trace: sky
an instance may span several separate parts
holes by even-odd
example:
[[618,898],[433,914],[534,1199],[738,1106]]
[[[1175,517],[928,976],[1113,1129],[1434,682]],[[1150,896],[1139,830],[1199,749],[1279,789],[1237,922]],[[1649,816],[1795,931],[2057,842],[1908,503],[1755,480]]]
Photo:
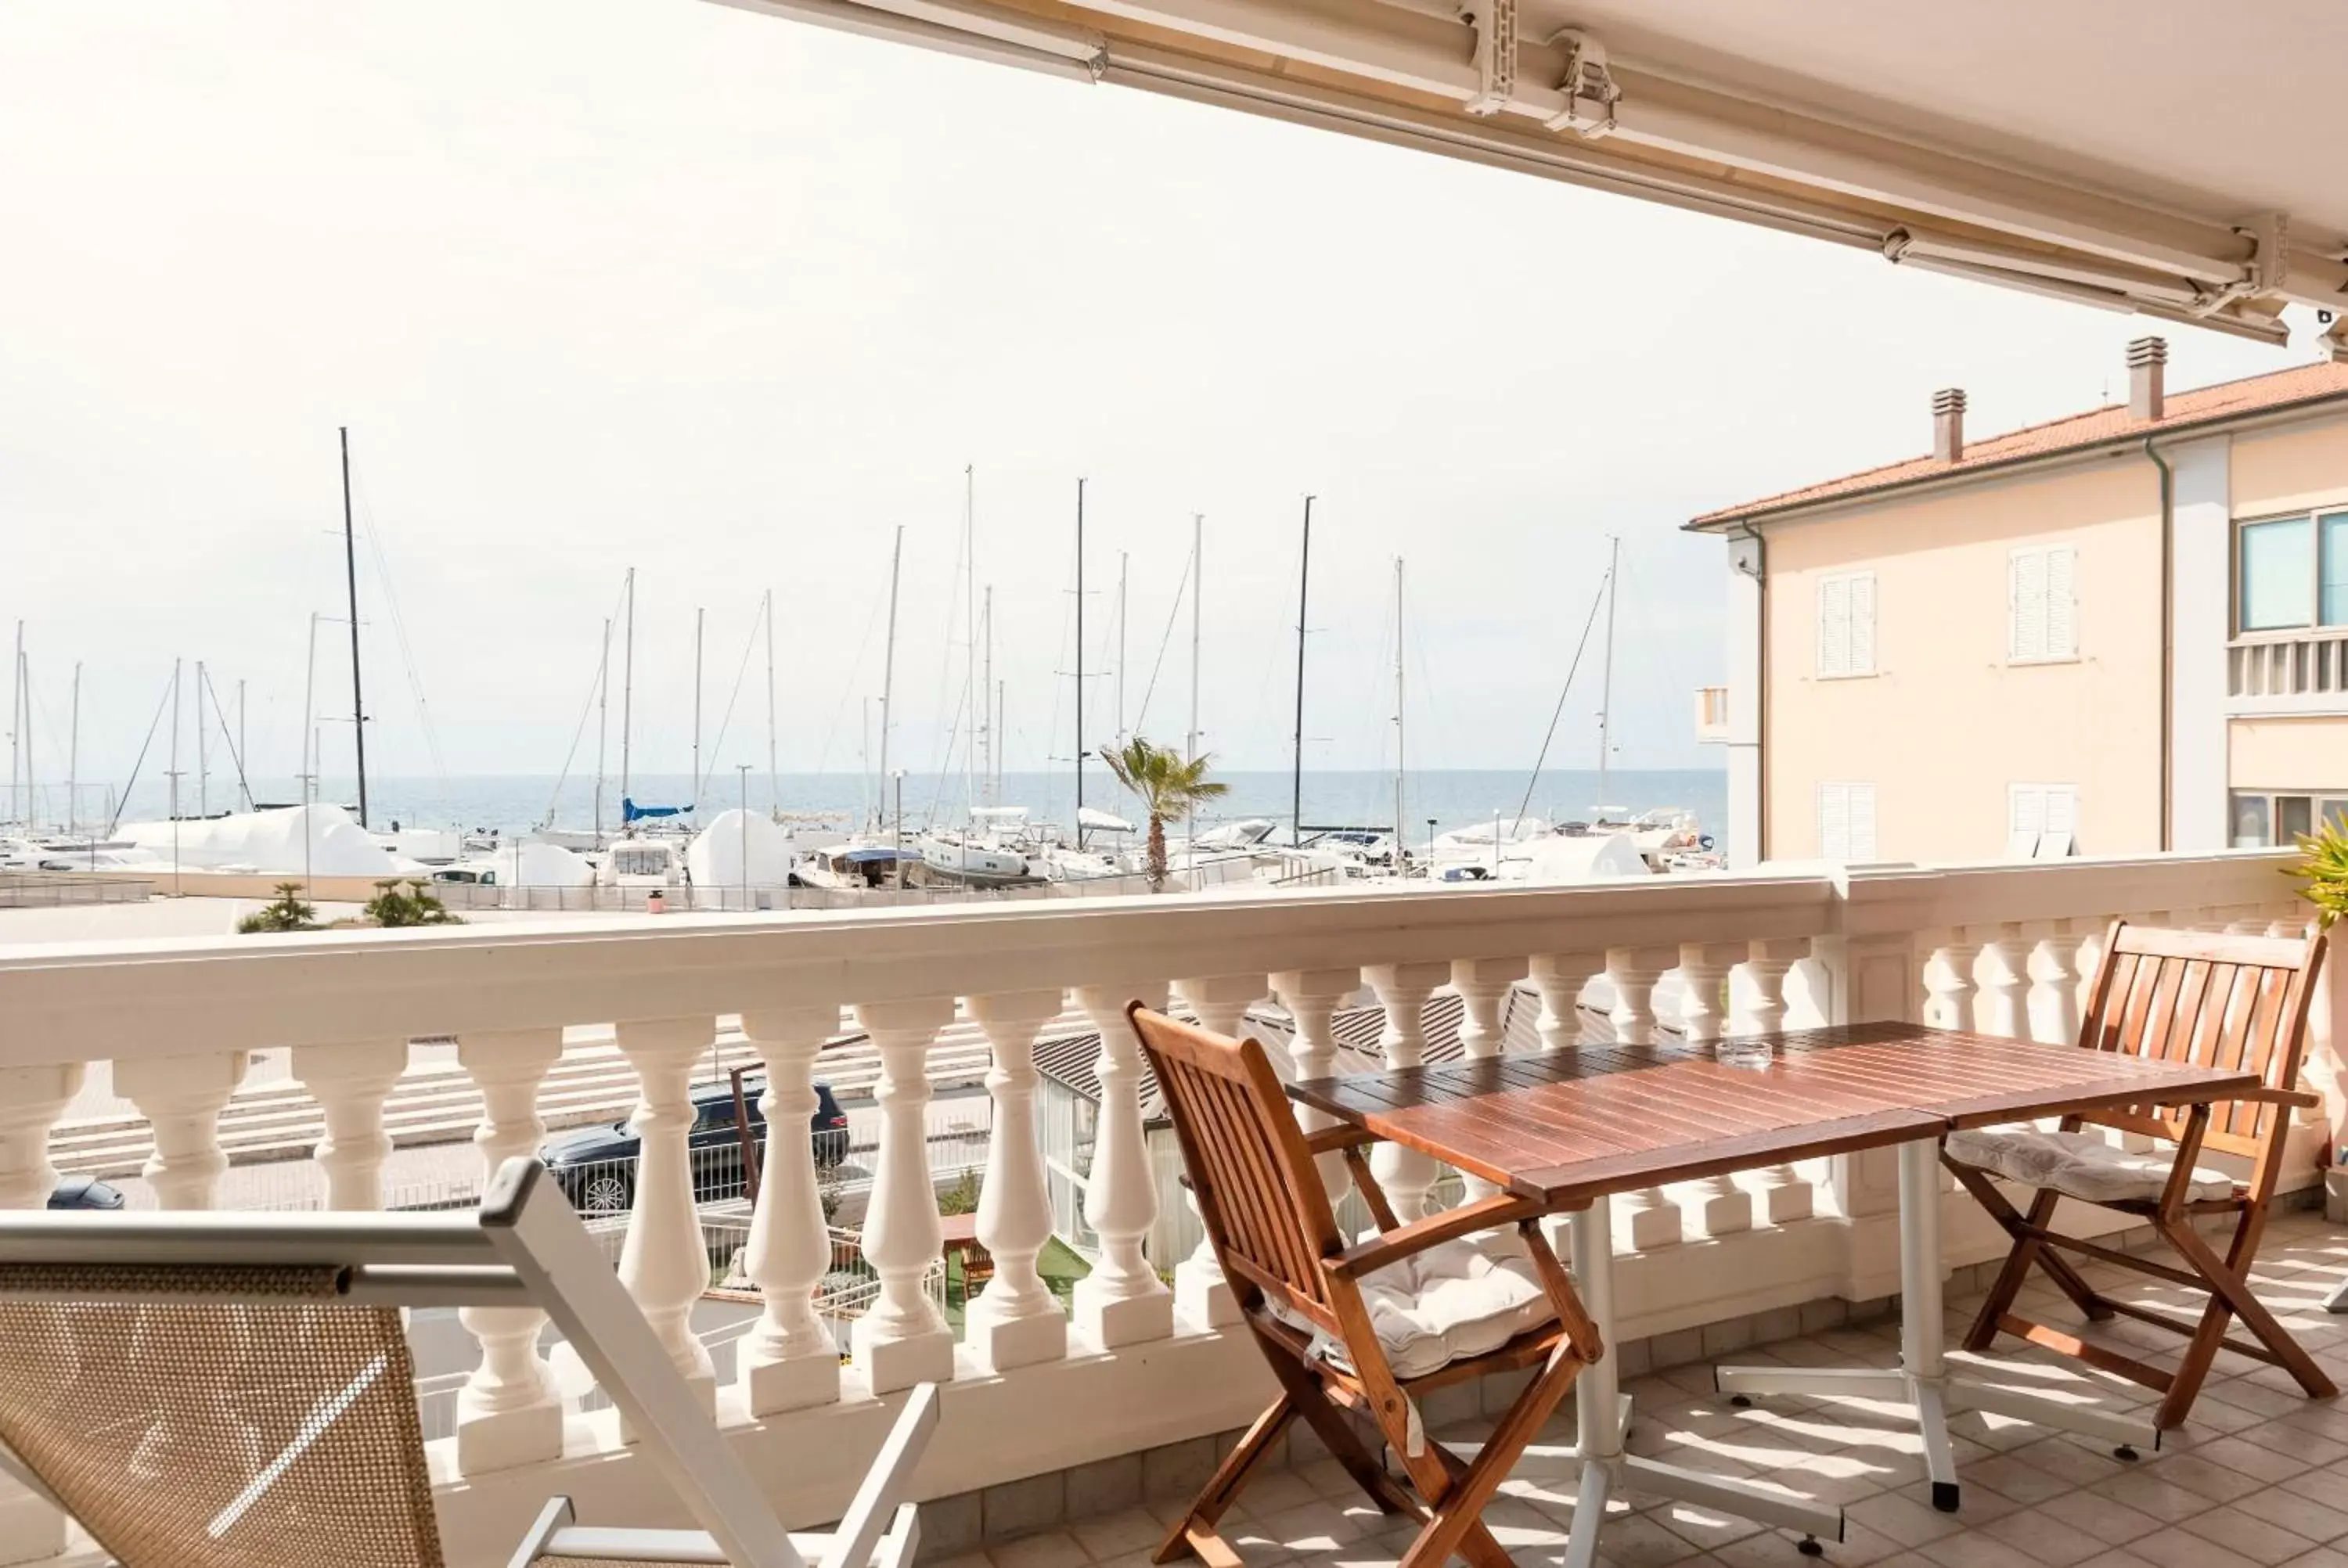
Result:
[[[1870,254],[1129,90],[1047,78],[686,0],[7,0],[0,35],[0,635],[24,620],[41,776],[60,774],[81,665],[80,774],[120,781],[156,719],[177,658],[191,748],[199,659],[228,711],[243,682],[250,771],[283,778],[300,767],[311,617],[344,613],[338,426],[351,429],[373,773],[539,775],[592,764],[602,629],[634,567],[633,747],[638,773],[685,773],[693,751],[695,612],[702,612],[705,771],[766,758],[763,595],[772,590],[781,767],[854,772],[882,680],[891,551],[903,530],[891,766],[959,768],[969,584],[992,585],[1007,771],[1040,768],[1075,745],[1075,493],[1086,478],[1086,683],[1088,743],[1126,726],[1178,743],[1189,722],[1191,518],[1205,516],[1200,712],[1205,744],[1230,768],[1286,767],[1293,717],[1300,517],[1312,494],[1306,765],[1392,765],[1395,557],[1400,556],[1408,760],[1418,768],[1524,767],[1540,744],[1618,536],[1622,552],[1612,690],[1619,766],[1714,766],[1693,735],[1693,688],[1723,679],[1721,547],[1679,530],[1692,514],[1928,449],[1932,391],[1965,386],[1970,430],[1986,434],[2125,395],[2122,344],[2150,330],[2170,337],[2172,387],[2260,373],[2309,356],[1896,268]],[[321,623],[311,729],[341,774],[350,743],[347,630]],[[1596,648],[1569,692],[1551,765],[1595,764]],[[960,569],[966,467],[975,502],[975,572]],[[613,632],[608,745],[617,753],[623,653]]]

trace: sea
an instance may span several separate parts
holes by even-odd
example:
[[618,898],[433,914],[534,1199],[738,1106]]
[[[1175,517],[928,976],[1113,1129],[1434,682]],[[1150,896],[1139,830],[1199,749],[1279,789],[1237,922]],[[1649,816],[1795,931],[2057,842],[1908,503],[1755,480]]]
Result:
[[[1719,847],[1726,847],[1726,784],[1722,770],[1614,770],[1601,778],[1593,771],[1445,770],[1413,773],[1405,781],[1403,815],[1408,840],[1521,813],[1560,822],[1589,820],[1598,804],[1638,812],[1668,806],[1690,810]],[[963,776],[912,774],[885,782],[853,773],[767,774],[728,768],[695,788],[689,774],[632,777],[627,794],[642,806],[692,806],[704,821],[732,806],[837,816],[844,826],[901,817],[908,830],[963,822],[968,798]],[[367,801],[371,824],[517,831],[543,825],[586,829],[595,824],[596,780],[576,774],[370,778]],[[1305,825],[1391,828],[1395,813],[1394,775],[1366,771],[1307,771],[1302,776],[1302,817]],[[1200,826],[1247,817],[1289,818],[1296,791],[1291,773],[1235,771],[1215,774],[1230,793],[1200,814]],[[1067,825],[1074,821],[1077,784],[1073,768],[1005,774],[994,796],[1002,804],[1027,806],[1034,820]],[[1134,805],[1102,765],[1086,770],[1082,804],[1139,821]],[[170,809],[164,785],[141,781],[122,820],[159,819]],[[300,801],[300,784],[289,778],[256,778],[250,783],[256,802]],[[215,775],[207,781],[202,805],[217,813],[237,803],[235,780]],[[324,778],[318,798],[355,807],[357,791],[351,778]],[[616,826],[621,810],[618,781],[607,778],[602,790],[603,822]],[[184,814],[198,810],[195,780],[181,778],[180,805]]]

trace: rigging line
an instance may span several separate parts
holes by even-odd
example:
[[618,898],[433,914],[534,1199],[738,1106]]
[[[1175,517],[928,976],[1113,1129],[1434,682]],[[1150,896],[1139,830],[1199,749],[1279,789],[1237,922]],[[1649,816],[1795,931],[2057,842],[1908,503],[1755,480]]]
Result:
[[1169,610],[1167,625],[1161,639],[1147,685],[1133,721],[1133,733],[1142,733],[1147,713],[1169,645],[1196,565],[1196,550],[1186,560],[1184,571]]
[[[873,634],[887,600],[884,590],[877,593],[851,668],[819,749],[815,771],[820,775],[827,771],[829,755],[839,732],[847,704],[857,698],[856,684],[870,646]],[[860,763],[860,771],[870,764]]]
[[1536,787],[1574,679],[1613,576],[1612,566],[1603,575],[1572,660],[1517,815],[1520,821],[1529,808],[1531,795]]
[[760,617],[754,617],[733,688],[715,740],[708,750],[713,762],[720,750],[744,682],[750,659],[758,643],[762,623]]
[[[554,822],[561,794],[567,782],[568,773],[582,743],[587,715],[594,710],[599,688],[607,685],[608,669],[608,639],[599,660],[596,679],[591,684],[571,746],[551,793],[544,820],[545,825],[551,826]],[[615,596],[613,606],[613,619],[616,619],[627,591],[623,578],[623,585]]]
[[167,684],[163,697],[160,701],[155,713],[121,796],[118,799],[112,820],[108,822],[106,836],[111,838],[118,825],[122,813],[127,807],[145,758],[156,734],[164,713],[170,702],[171,688]]
[[[242,761],[232,733],[232,728],[215,687],[210,677],[208,667],[201,671],[204,692],[211,695],[215,714],[220,723],[223,745],[229,752],[235,768],[239,785],[250,801],[252,794]],[[198,705],[201,712],[201,693]]]
[[418,672],[393,578],[380,542],[376,521],[361,477],[355,465],[353,483],[358,514],[364,518],[366,534],[396,642],[403,658],[404,671],[435,773],[447,794],[448,777],[432,718]]

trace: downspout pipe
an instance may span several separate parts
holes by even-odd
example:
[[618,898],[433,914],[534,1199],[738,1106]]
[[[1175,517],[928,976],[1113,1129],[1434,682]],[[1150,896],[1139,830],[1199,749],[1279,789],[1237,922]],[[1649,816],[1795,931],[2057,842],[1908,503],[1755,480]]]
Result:
[[2158,471],[2160,572],[2159,787],[2158,848],[2165,853],[2173,848],[2174,693],[2174,581],[2175,576],[2174,469],[2158,449],[2154,437],[2148,435],[2143,440],[2143,452]]

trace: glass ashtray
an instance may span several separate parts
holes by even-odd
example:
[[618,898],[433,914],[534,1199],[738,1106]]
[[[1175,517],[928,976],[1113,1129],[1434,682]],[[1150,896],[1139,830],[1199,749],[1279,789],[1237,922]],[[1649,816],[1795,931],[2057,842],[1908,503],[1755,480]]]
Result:
[[1724,1065],[1755,1071],[1766,1071],[1773,1063],[1775,1052],[1772,1047],[1766,1040],[1729,1039],[1719,1042],[1716,1048],[1717,1060]]

